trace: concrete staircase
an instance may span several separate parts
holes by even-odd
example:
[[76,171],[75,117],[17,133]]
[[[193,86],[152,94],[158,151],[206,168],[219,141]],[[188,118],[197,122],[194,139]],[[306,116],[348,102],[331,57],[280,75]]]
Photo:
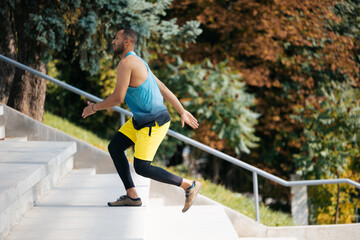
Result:
[[185,214],[181,212],[185,197],[183,191],[179,206],[163,206],[164,201],[158,198],[149,199],[150,193],[150,180],[142,177],[132,171],[132,176],[138,192],[143,202],[143,207],[108,207],[106,202],[114,200],[126,192],[117,174],[95,174],[95,169],[73,169],[73,156],[76,151],[76,144],[72,142],[63,142],[25,141],[20,137],[20,141],[0,141],[0,239],[14,240],[27,239],[31,240],[104,239],[145,239],[149,240],[170,239],[239,239],[229,219],[221,207],[217,206],[194,206]]
[[[80,169],[70,171],[63,180],[52,188],[51,192],[41,199],[38,199],[32,208],[12,230],[6,238],[8,240],[18,240],[22,239],[41,240],[94,239],[145,239],[149,240],[166,239],[239,239],[230,221],[221,207],[217,206],[194,206],[185,214],[181,212],[182,206],[162,206],[160,199],[149,199],[150,180],[133,173],[132,174],[138,192],[143,202],[143,207],[107,207],[107,201],[114,200],[125,192],[118,174],[104,174],[96,175],[94,169]],[[27,142],[28,146],[33,146],[33,142]],[[18,148],[20,144],[16,144],[13,148]],[[38,148],[33,152],[40,152]]]
[[[126,192],[117,174],[96,174],[95,168],[85,169],[73,169],[77,146],[80,142],[34,141],[39,132],[44,132],[41,125],[5,106],[8,114],[13,117],[18,116],[17,120],[6,119],[13,128],[7,128],[7,132],[14,133],[15,137],[5,137],[5,121],[1,118],[3,138],[0,143],[0,240],[31,239],[43,240],[60,239],[149,239],[237,239],[238,237],[229,219],[221,207],[217,206],[194,206],[185,214],[181,212],[185,198],[183,190],[179,200],[180,204],[176,206],[162,206],[164,201],[158,198],[150,199],[150,180],[137,175],[131,167],[132,175],[143,204],[141,207],[108,207],[107,202],[112,201]],[[36,133],[28,138],[22,136],[20,129],[24,128],[24,123]],[[2,106],[0,105],[1,114],[5,113]],[[60,134],[54,130],[57,139]],[[25,119],[22,124],[18,119]],[[52,129],[45,129],[51,133]]]
[[[125,192],[118,174],[104,174],[96,175],[94,169],[71,170],[61,182],[53,187],[50,193],[41,199],[37,200],[34,206],[12,230],[6,238],[8,240],[18,240],[22,239],[41,240],[94,239],[145,239],[149,240],[166,239],[239,239],[230,221],[221,207],[217,206],[194,206],[185,214],[181,212],[182,206],[161,206],[159,199],[149,199],[150,180],[133,173],[133,179],[143,203],[142,207],[107,207],[107,201],[114,200]],[[32,146],[33,142],[26,142]],[[40,152],[38,148],[33,152]]]
[[[357,239],[360,234],[360,224],[318,226],[267,227],[239,213],[199,194],[194,204],[186,214],[181,212],[185,197],[184,191],[180,188],[140,177],[131,170],[139,194],[143,201],[143,207],[108,207],[106,202],[114,200],[126,192],[107,153],[99,150],[81,141],[42,124],[5,106],[4,112],[0,103],[0,113],[8,113],[6,132],[11,133],[15,138],[4,137],[0,141],[0,240],[29,239],[45,240],[58,239],[90,240],[107,239],[144,239],[148,240],[169,239],[209,239],[296,240],[322,239],[325,235],[328,240],[345,239]],[[0,129],[4,122],[0,115]],[[96,174],[98,172],[107,174]]]
[[0,239],[4,239],[10,231],[21,219],[23,215],[27,212],[58,183],[73,167],[73,161],[72,156],[76,151],[76,144],[69,142],[35,142],[5,141],[0,141]]
[[120,181],[119,176],[115,174],[95,175],[94,169],[88,170],[74,170],[44,198],[38,202],[34,208],[28,213],[9,235],[7,239],[12,240],[28,239],[31,240],[45,240],[89,239],[143,239],[146,222],[146,218],[148,201],[149,180],[133,174],[134,182],[138,187],[138,192],[144,203],[142,207],[125,207],[111,208],[107,206],[107,201],[112,201],[119,197],[125,191]]

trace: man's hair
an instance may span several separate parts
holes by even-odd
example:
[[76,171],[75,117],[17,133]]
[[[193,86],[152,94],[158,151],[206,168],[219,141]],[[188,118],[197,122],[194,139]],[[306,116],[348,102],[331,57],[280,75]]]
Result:
[[135,44],[134,45],[137,43],[138,39],[138,34],[134,29],[130,28],[123,28],[123,33],[126,38],[130,39],[131,42]]

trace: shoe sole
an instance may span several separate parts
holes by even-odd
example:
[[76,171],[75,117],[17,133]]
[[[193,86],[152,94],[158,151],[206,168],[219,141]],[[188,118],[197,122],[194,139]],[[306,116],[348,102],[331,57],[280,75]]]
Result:
[[138,207],[142,206],[142,204],[138,205],[113,205],[109,202],[106,204],[110,207]]
[[108,204],[109,207],[140,207],[143,205],[110,205]]

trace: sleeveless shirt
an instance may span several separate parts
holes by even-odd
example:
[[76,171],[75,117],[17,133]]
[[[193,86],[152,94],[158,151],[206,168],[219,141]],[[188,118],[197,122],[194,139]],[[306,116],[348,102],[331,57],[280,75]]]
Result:
[[132,51],[130,51],[125,57],[125,58],[130,55],[133,55],[137,57],[144,63],[147,68],[148,76],[146,80],[138,87],[128,87],[127,92],[125,96],[125,101],[133,114],[133,122],[134,128],[138,130],[144,127],[150,127],[155,126],[155,122],[160,126],[161,126],[171,120],[167,109],[164,103],[163,97],[160,91],[160,89],[147,63]]

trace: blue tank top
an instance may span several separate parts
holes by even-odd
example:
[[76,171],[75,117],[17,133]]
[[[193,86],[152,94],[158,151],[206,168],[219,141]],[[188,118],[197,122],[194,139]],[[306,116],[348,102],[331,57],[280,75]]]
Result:
[[125,97],[125,101],[133,114],[133,124],[136,129],[140,129],[144,127],[148,127],[155,126],[155,121],[160,126],[161,126],[170,120],[170,116],[166,107],[164,103],[163,97],[161,93],[158,85],[147,63],[140,58],[135,52],[131,51],[125,57],[132,55],[136,56],[144,63],[147,68],[148,76],[146,80],[139,86],[135,88],[129,86]]

